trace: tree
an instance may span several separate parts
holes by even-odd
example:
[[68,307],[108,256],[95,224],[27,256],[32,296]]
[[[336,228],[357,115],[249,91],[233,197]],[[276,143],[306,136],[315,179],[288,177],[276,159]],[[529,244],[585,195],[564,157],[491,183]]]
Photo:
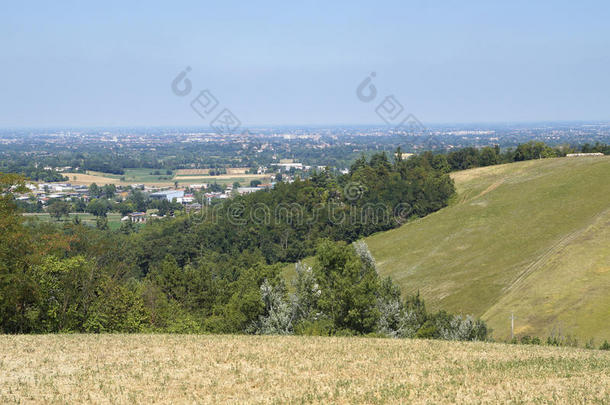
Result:
[[96,228],[100,230],[107,230],[109,229],[108,224],[108,219],[104,216],[98,216],[96,220]]
[[251,328],[252,332],[258,334],[265,334],[284,335],[293,334],[293,321],[295,317],[294,305],[286,300],[286,290],[283,282],[281,280],[276,286],[272,286],[266,278],[260,288],[261,296],[265,307],[263,315],[260,315],[258,321]]
[[354,248],[342,242],[336,243],[326,240],[320,243],[317,250],[315,271],[322,292],[319,301],[319,307],[334,323],[339,330],[348,330],[358,333],[369,333],[375,330],[379,316],[378,310],[376,306],[376,297],[378,290],[378,277],[373,266],[360,258]]
[[223,190],[222,186],[220,185],[215,181],[213,182],[215,183],[210,184],[209,189],[212,192],[222,192]]
[[92,183],[89,187],[89,193],[90,193],[92,197],[98,197],[101,195],[101,191],[99,187],[96,183]]
[[0,231],[0,333],[21,333],[33,331],[33,322],[31,316],[35,303],[36,291],[36,286],[32,279],[29,271],[34,251],[32,236],[23,225],[23,220],[14,201],[13,192],[25,192],[26,190],[23,177],[13,174],[6,174],[0,173]]
[[130,199],[133,204],[136,211],[141,212],[145,212],[147,208],[147,204],[146,197],[140,190],[134,190],[131,195]]
[[44,332],[82,331],[82,325],[87,316],[87,309],[91,304],[94,297],[95,275],[95,268],[81,256],[64,259],[59,259],[53,256],[48,256],[38,265],[34,266],[33,270],[35,281],[39,287],[37,297],[38,317],[37,321]]
[[105,217],[110,208],[107,200],[95,199],[90,201],[87,207],[87,212],[91,213],[97,217]]
[[87,332],[127,332],[129,333],[140,332],[148,320],[142,297],[137,289],[133,284],[126,283],[104,275],[96,285],[95,294],[96,299],[92,303],[89,309],[87,318],[83,325],[83,329]]
[[70,208],[70,204],[65,201],[61,200],[54,200],[48,207],[48,211],[52,217],[53,217],[58,221],[65,216],[69,216]]
[[129,234],[136,231],[136,228],[134,224],[131,220],[121,221],[121,225],[119,229],[121,233],[128,235]]
[[108,184],[103,186],[101,191],[103,196],[107,199],[112,199],[114,196],[116,192],[116,186],[113,184]]
[[486,147],[481,150],[479,160],[480,166],[487,166],[494,165],[499,163],[499,157],[497,154],[497,150],[493,148],[489,147]]
[[119,203],[117,207],[118,211],[120,212],[122,216],[126,216],[130,213],[134,212],[134,207],[133,203],[124,201],[120,203]]
[[87,205],[83,199],[81,198],[77,198],[79,199],[73,199],[74,203],[73,201],[74,212],[85,212],[86,210]]

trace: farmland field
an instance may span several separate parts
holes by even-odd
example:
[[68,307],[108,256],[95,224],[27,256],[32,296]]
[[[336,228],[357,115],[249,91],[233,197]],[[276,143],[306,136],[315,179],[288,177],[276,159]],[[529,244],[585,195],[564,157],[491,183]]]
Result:
[[0,339],[0,403],[61,403],[218,403],[231,402],[266,403],[270,402],[341,403],[439,403],[518,402],[607,403],[610,399],[610,352],[554,347],[393,339],[208,335],[2,335]]
[[[189,176],[208,175],[210,170],[211,169],[179,169],[175,171],[176,176]],[[227,168],[226,173],[230,175],[237,175],[246,174],[249,168]]]
[[[52,217],[47,213],[25,213],[24,216],[30,219],[36,219],[42,221],[51,222],[61,222],[70,221],[77,217],[81,220],[83,224],[95,226],[97,218],[93,215],[88,213],[70,213],[69,218],[64,217],[59,221]],[[111,229],[119,229],[121,224],[121,215],[118,213],[107,213],[108,227]]]
[[173,186],[176,180],[181,186],[197,183],[211,183],[216,182],[220,184],[232,184],[237,181],[243,186],[249,186],[251,180],[257,179],[265,182],[270,180],[269,174],[240,174],[244,170],[235,168],[236,169],[228,169],[228,174],[210,176],[206,174],[186,174],[168,175],[160,169],[159,174],[149,174],[155,170],[149,169],[125,169],[125,175],[119,175],[90,171],[86,174],[80,173],[64,173],[68,178],[69,183],[77,185],[89,185],[93,183],[100,185],[110,184],[121,185],[142,184],[154,186]]

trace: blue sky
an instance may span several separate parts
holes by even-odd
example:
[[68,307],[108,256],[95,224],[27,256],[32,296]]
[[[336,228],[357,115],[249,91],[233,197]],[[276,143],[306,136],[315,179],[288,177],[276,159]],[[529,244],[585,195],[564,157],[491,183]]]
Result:
[[[424,123],[610,119],[610,3],[586,1],[409,1],[195,2],[5,2],[0,17],[0,126],[208,125],[188,105],[200,90],[209,89],[224,107],[231,109],[244,125],[380,124],[372,103],[363,103],[355,96],[356,87],[371,71],[376,73],[374,84],[380,97],[391,94]],[[171,80],[186,66],[193,68],[188,76],[194,91],[187,97],[177,97],[170,89]]]

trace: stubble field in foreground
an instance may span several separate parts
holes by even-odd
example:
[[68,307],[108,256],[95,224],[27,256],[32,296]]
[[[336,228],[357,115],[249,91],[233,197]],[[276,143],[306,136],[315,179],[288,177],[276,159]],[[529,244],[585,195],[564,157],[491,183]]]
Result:
[[0,403],[25,402],[97,403],[102,402],[174,403],[263,402],[347,402],[373,403],[400,402],[560,402],[569,403],[592,402],[606,403],[610,401],[610,352],[577,349],[481,343],[352,338],[165,335],[31,335],[27,336],[0,336]]

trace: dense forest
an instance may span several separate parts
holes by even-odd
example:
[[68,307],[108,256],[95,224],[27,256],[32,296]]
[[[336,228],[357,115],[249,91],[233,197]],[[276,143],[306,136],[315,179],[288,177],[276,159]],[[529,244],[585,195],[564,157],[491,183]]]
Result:
[[448,175],[432,167],[426,158],[389,161],[384,153],[375,155],[369,161],[362,157],[352,165],[349,174],[334,177],[329,171],[318,172],[304,180],[297,179],[291,183],[277,183],[274,189],[235,197],[222,204],[206,207],[200,212],[170,221],[162,221],[149,224],[134,237],[133,249],[137,252],[142,271],[148,271],[149,263],[159,262],[166,254],[170,254],[183,266],[200,253],[201,248],[223,254],[235,254],[247,250],[259,251],[267,263],[294,262],[314,253],[316,242],[322,238],[351,242],[374,232],[390,229],[401,224],[411,217],[420,217],[444,207],[454,192],[453,182]]

